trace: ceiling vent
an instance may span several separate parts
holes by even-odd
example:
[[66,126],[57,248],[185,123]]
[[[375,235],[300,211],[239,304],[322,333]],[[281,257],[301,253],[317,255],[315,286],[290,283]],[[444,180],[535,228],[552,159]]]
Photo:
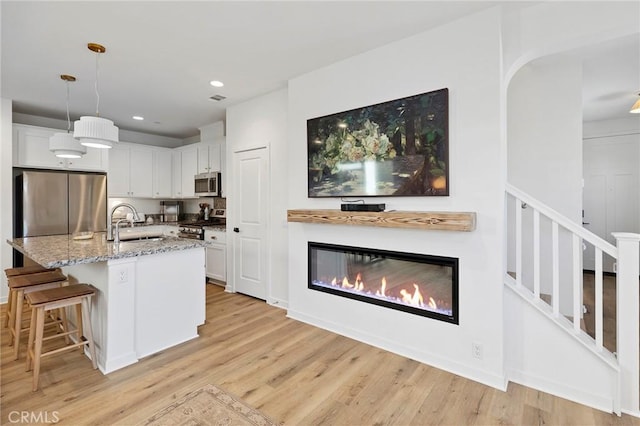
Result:
[[209,99],[215,101],[221,101],[225,99],[226,99],[226,97],[218,94],[218,95],[211,96]]

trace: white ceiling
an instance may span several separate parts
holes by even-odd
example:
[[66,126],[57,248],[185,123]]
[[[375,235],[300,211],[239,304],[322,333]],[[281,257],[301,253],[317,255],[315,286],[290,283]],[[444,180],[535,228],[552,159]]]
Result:
[[[59,74],[73,74],[78,80],[70,85],[70,108],[72,121],[83,115],[94,115],[96,107],[95,83],[96,55],[86,48],[88,41],[102,44],[108,49],[99,59],[100,115],[113,120],[119,128],[184,139],[198,134],[198,127],[223,119],[228,106],[286,86],[289,79],[390,42],[416,34],[455,19],[504,2],[468,1],[418,1],[406,2],[390,1],[280,2],[210,1],[102,2],[98,1],[40,2],[2,0],[1,5],[2,33],[1,96],[14,101],[14,112],[65,120],[66,87]],[[637,80],[640,70],[636,55],[634,67],[636,82],[604,88],[610,79],[598,71],[590,72],[597,78],[585,78],[585,83],[594,86],[589,99],[595,102],[632,89],[624,101],[627,111],[638,88]],[[585,112],[594,117],[606,118],[604,108],[585,104]],[[615,58],[629,69],[629,57],[621,50]],[[585,69],[597,69],[601,59],[590,57]],[[226,85],[218,90],[207,83],[214,78],[223,81]],[[216,102],[208,99],[215,94],[226,96],[226,100]],[[133,121],[133,114],[146,117],[142,122]],[[637,43],[626,47],[627,51],[638,48]],[[611,64],[613,59],[609,56],[604,63]],[[618,110],[624,102],[618,99]]]
[[640,92],[640,35],[631,36],[600,44],[576,51],[575,55],[582,59],[583,69],[583,121],[591,121],[630,117],[629,109],[638,98],[638,92]]

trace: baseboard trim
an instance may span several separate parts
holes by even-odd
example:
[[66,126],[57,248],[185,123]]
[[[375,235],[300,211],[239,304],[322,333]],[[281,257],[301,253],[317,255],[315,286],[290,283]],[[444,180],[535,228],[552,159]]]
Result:
[[513,370],[508,370],[507,373],[509,381],[554,395],[559,397],[609,413],[613,413],[614,402],[613,399],[605,396],[593,394],[582,390],[566,386],[565,384],[552,381],[545,378],[539,377],[519,371]]

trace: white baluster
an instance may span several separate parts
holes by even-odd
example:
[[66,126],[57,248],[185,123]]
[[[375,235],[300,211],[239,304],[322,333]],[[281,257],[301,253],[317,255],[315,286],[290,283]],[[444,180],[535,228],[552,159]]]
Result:
[[594,312],[595,318],[595,336],[597,348],[602,351],[603,347],[603,257],[602,250],[595,246],[595,308]]
[[533,258],[534,288],[534,293],[536,298],[540,298],[540,214],[538,210],[534,210],[533,221],[533,239],[534,247],[533,251],[534,260]]
[[556,317],[560,315],[559,304],[560,287],[559,280],[559,228],[557,222],[553,221],[552,224],[552,284],[552,299],[553,313]]
[[582,276],[581,253],[582,246],[580,237],[576,234],[572,234],[572,264],[573,286],[573,325],[576,332],[580,331],[580,322],[582,315]]
[[516,272],[516,283],[521,286],[522,282],[522,200],[516,199],[515,205],[516,213],[515,211],[516,219]]

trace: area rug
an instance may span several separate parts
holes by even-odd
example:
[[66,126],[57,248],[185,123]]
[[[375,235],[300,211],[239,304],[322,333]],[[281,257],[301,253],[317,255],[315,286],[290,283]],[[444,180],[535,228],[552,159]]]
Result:
[[155,426],[168,425],[252,425],[269,426],[278,424],[257,410],[249,406],[240,399],[213,385],[210,384],[202,388],[192,392],[174,403],[159,411],[141,424]]

